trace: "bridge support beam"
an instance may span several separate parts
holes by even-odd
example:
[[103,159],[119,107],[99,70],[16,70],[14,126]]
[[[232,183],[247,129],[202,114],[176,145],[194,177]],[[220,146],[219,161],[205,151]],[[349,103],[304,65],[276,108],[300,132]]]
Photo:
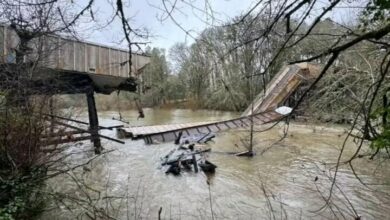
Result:
[[98,117],[97,113],[95,100],[94,95],[94,90],[92,89],[86,93],[87,98],[88,110],[90,128],[89,129],[91,133],[91,140],[93,143],[95,148],[95,152],[96,154],[100,154],[102,150],[101,141],[100,142],[99,131],[99,126]]

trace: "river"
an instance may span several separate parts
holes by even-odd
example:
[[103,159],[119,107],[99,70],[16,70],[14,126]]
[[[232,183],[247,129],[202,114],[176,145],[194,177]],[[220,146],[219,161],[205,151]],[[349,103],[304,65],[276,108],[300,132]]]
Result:
[[[389,162],[380,157],[375,160],[370,160],[366,157],[357,159],[352,163],[361,181],[369,185],[363,186],[347,165],[340,166],[330,202],[326,207],[324,199],[328,197],[337,158],[346,135],[347,127],[331,125],[290,123],[286,137],[284,131],[287,127],[283,122],[268,130],[264,127],[255,129],[267,131],[255,133],[255,149],[256,154],[253,158],[237,157],[227,153],[245,150],[240,140],[249,134],[245,130],[235,130],[219,133],[212,143],[207,144],[213,149],[208,158],[218,166],[215,175],[207,176],[203,173],[184,172],[179,176],[166,175],[160,165],[160,158],[175,147],[171,142],[157,145],[145,145],[142,140],[134,141],[129,140],[123,145],[103,140],[103,145],[106,151],[113,150],[94,159],[85,166],[73,170],[67,175],[60,175],[47,182],[47,190],[57,196],[47,206],[52,208],[42,214],[41,219],[88,219],[92,218],[102,219],[112,217],[118,219],[158,219],[158,213],[161,208],[161,219],[345,219],[353,219],[355,213],[365,219],[390,219],[390,187]],[[224,119],[235,117],[237,113],[202,110],[197,111],[183,110],[145,109],[146,118],[138,121],[136,111],[122,112],[122,116],[135,125],[165,124]],[[65,168],[82,163],[94,157],[93,150],[89,142],[69,146],[66,153],[70,154]],[[102,112],[99,116],[101,125],[117,125],[122,123],[110,119],[117,116],[117,112]],[[343,161],[353,154],[357,146],[351,141],[347,141],[345,151],[341,159]],[[115,131],[106,130],[101,133],[115,138]]]

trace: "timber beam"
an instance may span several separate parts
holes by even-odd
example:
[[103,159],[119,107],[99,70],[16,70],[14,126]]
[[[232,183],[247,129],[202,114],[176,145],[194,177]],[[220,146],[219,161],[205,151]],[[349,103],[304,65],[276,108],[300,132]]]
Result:
[[96,154],[100,154],[102,150],[101,141],[100,142],[99,131],[99,124],[94,95],[94,92],[95,91],[91,90],[86,93],[88,107],[89,121],[90,127],[89,129],[91,133],[91,140],[93,143],[95,148],[95,152]]

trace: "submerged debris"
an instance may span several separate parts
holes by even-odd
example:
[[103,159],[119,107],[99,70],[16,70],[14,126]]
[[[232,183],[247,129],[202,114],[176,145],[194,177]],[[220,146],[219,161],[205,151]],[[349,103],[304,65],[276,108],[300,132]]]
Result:
[[206,154],[212,150],[210,149],[203,149],[199,147],[195,147],[195,144],[189,144],[188,146],[182,145],[170,151],[168,154],[161,158],[161,165],[167,167],[165,173],[168,174],[179,175],[182,170],[187,171],[192,171],[192,169],[195,173],[199,172],[199,166],[203,172],[215,172],[216,166],[210,162],[206,160]]
[[199,166],[203,172],[215,172],[215,169],[217,166],[206,160],[206,153],[211,151],[210,147],[207,149],[203,149],[200,146],[196,147],[194,143],[205,143],[213,139],[215,135],[211,133],[185,137],[181,131],[174,143],[177,145],[181,145],[177,148],[172,150],[166,155],[162,159],[161,165],[164,166],[168,166],[168,167],[165,173],[168,174],[179,175],[182,170],[191,171],[193,166],[195,174],[199,171]]
[[182,144],[197,143],[201,144],[205,144],[215,138],[215,134],[211,132],[209,133],[203,134],[196,134],[185,136],[184,136],[182,132],[179,132],[179,134],[177,138],[174,143],[177,145]]
[[205,160],[204,163],[198,165],[201,167],[201,168],[203,172],[208,173],[214,173],[216,168],[217,168],[217,166],[207,160]]

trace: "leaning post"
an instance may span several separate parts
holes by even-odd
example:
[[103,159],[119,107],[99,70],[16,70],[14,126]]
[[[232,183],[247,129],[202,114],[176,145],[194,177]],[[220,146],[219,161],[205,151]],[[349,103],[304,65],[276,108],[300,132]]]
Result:
[[89,128],[91,135],[91,140],[93,143],[95,148],[95,152],[96,154],[100,154],[102,150],[101,142],[100,139],[98,131],[99,131],[99,126],[98,117],[97,113],[95,100],[94,95],[94,90],[92,89],[86,93],[87,98],[88,110],[90,128]]

